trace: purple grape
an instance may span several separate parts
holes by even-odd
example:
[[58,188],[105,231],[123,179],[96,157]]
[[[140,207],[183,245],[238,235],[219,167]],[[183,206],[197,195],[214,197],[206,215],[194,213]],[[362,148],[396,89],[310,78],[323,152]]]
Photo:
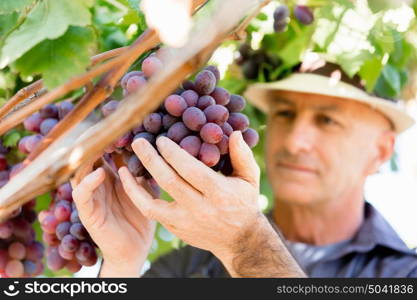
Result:
[[207,95],[211,94],[214,90],[216,85],[216,78],[214,74],[210,71],[206,70],[204,70],[197,74],[194,84],[195,86],[195,90],[201,95]]
[[74,210],[73,210],[70,217],[70,221],[73,223],[81,222],[79,216],[78,210],[76,209]]
[[60,120],[61,120],[74,109],[74,105],[71,102],[67,101],[62,101],[64,102],[60,102],[58,106],[58,115]]
[[273,26],[274,31],[278,33],[284,32],[287,27],[287,23],[285,22],[280,22],[274,21]]
[[29,154],[29,152],[26,146],[26,144],[27,140],[31,137],[30,136],[26,136],[21,139],[20,140],[18,144],[18,147],[19,151],[20,151],[25,154]]
[[232,134],[233,130],[233,129],[229,123],[225,122],[225,123],[221,125],[221,127],[223,131],[224,134],[228,136],[230,136]]
[[151,113],[145,117],[143,124],[145,129],[149,132],[155,134],[156,134],[161,130],[162,126],[162,119],[160,114],[158,113]]
[[127,145],[131,144],[133,140],[133,136],[131,132],[127,132],[117,140],[114,144],[115,147],[120,148],[126,147]]
[[56,232],[55,232],[58,239],[61,240],[68,234],[70,233],[69,231],[71,226],[71,222],[63,222],[59,224],[58,225],[56,228]]
[[26,248],[26,258],[32,261],[37,261],[43,258],[44,247],[41,242],[35,241],[31,242]]
[[307,25],[311,24],[314,20],[314,16],[309,7],[302,5],[296,5],[294,9],[294,15],[297,20],[302,24]]
[[207,121],[205,113],[198,108],[196,107],[188,107],[184,112],[182,116],[183,121],[186,126],[190,129],[194,131],[199,131]]
[[190,130],[185,126],[183,122],[178,122],[174,124],[168,129],[167,136],[169,138],[175,142],[179,144],[181,140],[190,134]]
[[215,75],[215,76],[217,83],[220,79],[220,74],[219,70],[216,66],[210,65],[206,67],[203,69],[211,72]]
[[66,251],[63,246],[63,244],[60,244],[58,247],[58,251],[60,256],[65,259],[68,260],[73,260],[74,258],[74,252]]
[[35,150],[42,141],[43,139],[42,135],[38,134],[30,136],[29,136],[25,143],[26,150],[30,153]]
[[24,268],[24,272],[26,275],[33,276],[36,274],[37,268],[37,264],[32,261],[28,260],[24,260],[23,263]]
[[11,237],[13,233],[14,227],[13,229],[13,224],[8,220],[0,224],[0,239],[7,239]]
[[5,268],[5,273],[7,276],[8,277],[14,277],[12,278],[18,277],[22,277],[24,273],[24,267],[21,261],[19,260],[9,260]]
[[78,248],[80,244],[80,242],[73,236],[74,235],[68,234],[64,236],[61,242],[62,249],[69,252],[75,252]]
[[188,106],[187,103],[184,98],[178,95],[169,95],[165,100],[164,104],[165,108],[169,114],[170,113],[173,116],[180,117],[185,110]]
[[224,162],[222,167],[220,171],[224,174],[224,175],[229,176],[233,174],[233,168],[231,162],[230,157],[231,156],[227,155],[225,156],[224,157]]
[[230,100],[230,101],[226,106],[226,107],[231,113],[234,112],[238,112],[242,111],[245,107],[246,103],[246,101],[242,96],[238,95],[231,95]]
[[49,245],[50,246],[55,246],[59,245],[60,241],[59,240],[55,234],[48,234],[50,233],[43,232],[42,237],[43,241]]
[[197,107],[203,110],[212,105],[215,105],[216,103],[214,98],[210,96],[206,95],[207,96],[203,96],[198,99]]
[[8,250],[9,256],[13,259],[21,260],[25,258],[26,254],[26,248],[22,243],[18,242],[14,242],[9,245]]
[[173,116],[169,114],[165,114],[162,119],[163,128],[166,130],[167,130],[174,124],[179,121],[179,118]]
[[223,125],[228,119],[229,117],[229,113],[227,109],[223,106],[218,104],[207,107],[204,111],[204,113],[206,117],[208,122],[210,122],[215,123],[219,125]]
[[123,89],[126,89],[126,85],[128,80],[129,79],[134,76],[143,77],[144,75],[145,74],[141,71],[132,71],[130,72],[125,74],[121,80],[121,85]]
[[208,166],[211,167],[215,166],[219,161],[220,159],[220,153],[218,148],[216,145],[205,143],[204,142],[201,146],[200,151],[198,157],[200,161],[201,161]]
[[113,100],[109,101],[109,102],[102,106],[101,111],[104,117],[106,117],[110,115],[112,113],[117,110],[119,103],[119,101]]
[[39,133],[40,131],[40,126],[44,119],[41,117],[40,113],[35,113],[27,118],[24,122],[24,126],[26,130],[35,132]]
[[55,127],[58,122],[58,120],[51,118],[47,118],[49,119],[45,119],[41,124],[40,129],[40,133],[44,136],[45,136]]
[[286,22],[288,17],[289,17],[289,10],[287,5],[280,5],[280,6],[276,8],[273,14],[274,20],[276,22]]
[[185,90],[181,95],[181,97],[183,97],[189,107],[196,106],[199,98],[199,96],[195,91],[191,90]]
[[94,258],[96,255],[95,251],[92,245],[88,242],[81,242],[81,243],[78,249],[75,254],[76,257],[81,264],[83,264],[83,262],[87,262],[90,260],[94,259]]
[[214,123],[206,123],[202,128],[200,132],[200,135],[202,139],[205,143],[214,144],[216,144],[220,142],[223,136],[223,132],[220,126]]
[[259,136],[256,130],[252,129],[253,128],[248,128],[247,130],[242,133],[243,138],[250,148],[252,148],[256,146],[259,140]]
[[6,250],[2,249],[0,249],[0,271],[4,270],[6,266],[8,261],[9,261],[8,252]]
[[139,138],[143,138],[147,140],[150,144],[155,144],[155,136],[153,134],[146,132],[141,132],[143,133],[138,133],[138,134],[134,136],[134,140],[135,140]]
[[195,157],[197,157],[200,151],[201,145],[201,141],[199,137],[195,136],[188,136],[181,140],[180,144],[181,148],[182,148],[190,154]]
[[246,115],[245,115],[241,113],[231,113],[227,122],[229,123],[234,130],[239,130],[243,132],[244,131],[248,128],[249,124],[249,120]]
[[132,175],[136,177],[143,176],[145,172],[145,169],[143,165],[140,161],[138,157],[136,155],[132,155],[129,159],[127,163],[127,166]]
[[56,230],[56,228],[59,222],[54,215],[49,215],[45,217],[41,223],[41,227],[45,233],[54,234]]
[[141,124],[132,129],[132,133],[135,135],[142,132],[145,132],[145,128],[144,128],[143,124]]
[[147,81],[144,77],[140,76],[133,76],[129,78],[126,84],[126,89],[127,93],[133,93],[139,90],[145,86],[147,82]]
[[69,202],[65,200],[60,200],[56,205],[54,209],[54,215],[56,219],[60,222],[67,221],[69,220],[72,212],[72,208],[70,202]]
[[65,183],[61,185],[60,185],[57,190],[57,198],[61,200],[73,201],[72,194],[72,188],[70,183]]
[[221,87],[216,87],[212,93],[210,95],[215,99],[216,103],[222,105],[226,105],[229,103],[231,95],[227,90]]
[[184,90],[194,90],[195,88],[194,83],[192,81],[188,80],[187,80],[183,82],[182,85],[182,86]]
[[142,70],[148,78],[149,77],[150,77],[161,70],[162,70],[163,66],[162,62],[158,57],[154,56],[148,56],[142,63]]
[[59,252],[57,247],[52,247],[49,252],[47,256],[47,262],[48,268],[52,270],[53,271],[57,271],[61,269],[65,266],[66,262],[66,260],[60,256]]
[[223,136],[220,142],[216,144],[219,149],[220,154],[223,155],[228,153],[229,151],[229,139],[227,135],[223,135]]
[[88,236],[88,234],[84,226],[80,223],[75,223],[71,225],[70,230],[71,235],[72,235],[79,240],[85,240]]
[[54,118],[58,118],[58,107],[54,104],[47,104],[47,105],[43,107],[40,111],[40,115],[43,119]]

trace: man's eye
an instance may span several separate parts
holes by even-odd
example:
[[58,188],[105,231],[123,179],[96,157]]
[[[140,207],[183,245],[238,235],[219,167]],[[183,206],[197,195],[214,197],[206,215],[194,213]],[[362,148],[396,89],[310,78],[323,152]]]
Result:
[[337,125],[338,123],[336,121],[329,117],[325,115],[320,115],[319,117],[318,115],[318,120],[320,124],[329,125]]
[[289,110],[284,110],[280,111],[277,111],[276,114],[277,117],[286,118],[292,118],[296,115],[295,114],[293,111]]

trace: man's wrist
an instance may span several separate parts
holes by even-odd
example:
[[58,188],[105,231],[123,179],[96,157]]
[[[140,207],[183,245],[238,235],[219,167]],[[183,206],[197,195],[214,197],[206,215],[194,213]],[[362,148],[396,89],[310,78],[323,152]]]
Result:
[[140,272],[145,262],[142,260],[133,259],[129,261],[120,262],[112,261],[113,260],[103,258],[101,268],[99,273],[99,277],[140,277]]
[[265,215],[261,214],[256,220],[241,230],[240,234],[226,251],[219,251],[212,253],[218,257],[232,277],[272,277],[276,278],[283,277],[304,277],[305,275],[289,252],[284,244],[269,222]]

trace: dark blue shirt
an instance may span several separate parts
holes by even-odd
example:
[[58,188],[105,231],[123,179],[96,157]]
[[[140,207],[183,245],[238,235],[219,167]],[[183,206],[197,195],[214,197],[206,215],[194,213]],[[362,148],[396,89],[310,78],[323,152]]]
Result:
[[[417,277],[417,254],[416,249],[409,249],[394,230],[378,211],[371,204],[365,203],[364,220],[359,230],[351,240],[344,244],[342,248],[334,247],[334,251],[329,250],[329,253],[303,270],[310,277]],[[222,277],[230,277],[220,261],[211,253],[191,246],[187,246],[170,253],[157,260],[142,277],[177,277],[181,278],[192,277],[207,277],[211,278]]]

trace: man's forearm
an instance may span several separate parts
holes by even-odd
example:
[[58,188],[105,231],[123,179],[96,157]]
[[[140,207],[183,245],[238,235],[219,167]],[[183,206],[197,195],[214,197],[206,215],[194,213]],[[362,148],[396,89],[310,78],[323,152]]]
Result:
[[233,244],[232,248],[223,254],[215,254],[222,262],[232,277],[258,277],[271,278],[294,277],[304,277],[306,276],[288,250],[265,216],[261,215],[253,225],[244,229],[237,240]]

